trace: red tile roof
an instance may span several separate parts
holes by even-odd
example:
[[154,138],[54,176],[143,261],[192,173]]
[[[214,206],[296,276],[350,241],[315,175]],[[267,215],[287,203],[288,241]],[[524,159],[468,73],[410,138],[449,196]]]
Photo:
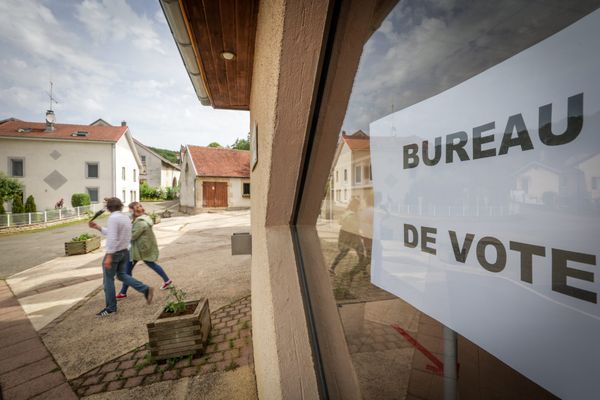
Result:
[[361,135],[357,133],[363,131],[359,131],[353,135],[347,135],[343,134],[342,139],[344,140],[351,150],[355,151],[358,150],[370,150],[370,137],[365,134]]
[[[29,122],[17,120],[8,120],[0,125],[0,137],[38,138],[83,141],[96,141],[117,142],[127,130],[127,126],[100,126],[65,124],[55,124],[55,130],[52,132],[45,132],[46,127],[46,123]],[[88,132],[87,136],[72,136],[77,131]],[[20,133],[19,130],[25,130]]]
[[250,178],[250,151],[219,148],[214,148],[188,145],[188,147],[196,170],[197,176],[216,177],[233,177]]

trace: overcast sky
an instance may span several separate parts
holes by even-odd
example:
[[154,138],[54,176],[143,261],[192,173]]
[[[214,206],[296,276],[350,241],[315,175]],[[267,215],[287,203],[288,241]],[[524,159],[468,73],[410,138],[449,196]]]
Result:
[[249,112],[215,110],[201,105],[197,98],[159,4],[158,0],[0,0],[0,119],[12,117],[28,121],[43,122],[49,104],[48,93],[50,80],[54,81],[54,94],[59,103],[53,106],[58,123],[88,124],[99,118],[117,126],[124,119],[135,138],[148,145],[177,150],[180,144],[206,145],[214,141],[230,146],[238,137],[245,138],[249,130]]

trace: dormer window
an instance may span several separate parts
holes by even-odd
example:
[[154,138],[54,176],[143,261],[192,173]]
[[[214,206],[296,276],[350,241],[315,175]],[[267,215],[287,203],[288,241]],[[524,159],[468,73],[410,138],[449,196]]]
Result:
[[28,133],[32,132],[32,128],[18,128],[17,131],[19,133]]
[[86,131],[77,131],[72,134],[73,137],[86,137],[90,134]]

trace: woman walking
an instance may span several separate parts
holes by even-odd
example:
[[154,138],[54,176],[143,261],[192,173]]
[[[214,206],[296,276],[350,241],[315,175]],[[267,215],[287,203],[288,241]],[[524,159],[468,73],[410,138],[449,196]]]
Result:
[[[160,289],[165,291],[173,282],[167,275],[162,267],[156,263],[159,253],[157,242],[152,229],[153,223],[151,218],[146,214],[142,205],[138,202],[133,202],[129,204],[129,208],[132,213],[133,218],[131,242],[131,260],[127,268],[126,273],[131,276],[134,267],[138,261],[142,261],[163,279],[163,284]],[[127,297],[128,285],[124,284],[115,298],[122,299]]]

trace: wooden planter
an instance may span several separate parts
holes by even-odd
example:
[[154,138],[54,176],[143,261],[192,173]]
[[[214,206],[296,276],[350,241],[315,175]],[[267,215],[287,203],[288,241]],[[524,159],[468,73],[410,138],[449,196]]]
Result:
[[199,300],[186,302],[186,305],[196,305],[195,311],[191,314],[172,317],[164,317],[162,309],[156,314],[152,322],[147,324],[149,343],[149,349],[153,359],[159,360],[182,356],[190,355],[198,352],[203,354],[211,328],[210,313],[208,299],[203,299]]
[[65,254],[68,256],[83,254],[85,254],[97,249],[100,248],[101,240],[100,236],[96,236],[89,239],[85,241],[69,242],[65,243]]

